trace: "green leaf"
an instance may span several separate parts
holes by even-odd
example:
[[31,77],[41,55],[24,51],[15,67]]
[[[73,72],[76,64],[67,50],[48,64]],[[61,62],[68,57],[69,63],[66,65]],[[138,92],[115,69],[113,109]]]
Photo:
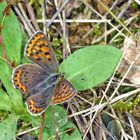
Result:
[[[121,126],[119,121],[117,120],[113,120],[109,122],[107,126],[107,128],[110,132],[114,138],[120,140],[120,136]],[[109,139],[111,139],[110,137]]]
[[53,106],[51,107],[50,107],[46,110],[45,115],[45,125],[47,128],[48,129],[44,129],[43,134],[43,140],[45,140],[55,136],[56,134],[56,130],[59,136],[60,140],[81,140],[81,134],[79,132],[77,128],[73,123],[69,122],[68,121],[67,117],[67,113],[62,107],[58,106]]
[[140,134],[137,135],[137,140],[140,140]]
[[105,112],[104,111],[101,115],[102,121],[103,122],[105,126],[107,126],[109,122],[113,120],[113,118]]
[[[46,134],[48,138],[51,136],[53,136],[55,132],[54,133],[56,126],[59,129],[67,124],[68,120],[67,114],[66,110],[63,107],[57,105],[51,106],[45,111],[45,120],[44,125],[47,129],[47,132],[45,128],[43,136],[44,134],[46,137]],[[38,117],[30,116],[31,121],[34,127],[42,125],[41,124],[41,122],[40,117]],[[39,130],[36,130],[36,134],[39,135]]]
[[[67,117],[67,113],[65,109],[63,107],[56,105],[55,106],[51,106],[46,109],[45,114],[45,120],[44,124],[47,128],[52,129],[54,129],[57,124],[57,127],[61,127],[67,123],[68,121]],[[30,116],[31,120],[32,120],[33,126],[39,126],[40,124],[40,117],[38,117]]]
[[11,76],[11,69],[8,64],[7,64],[3,61],[0,60],[0,68],[1,66],[0,71],[0,77],[6,89],[11,102],[13,106],[12,111],[20,112],[24,107],[23,108],[23,103],[21,94],[18,90],[14,88],[12,83]]
[[82,140],[81,134],[80,133],[76,126],[72,123],[70,122],[69,121],[66,125],[61,128],[60,129],[60,133],[65,132],[64,134],[60,135],[60,139],[63,140]]
[[0,140],[11,140],[16,137],[17,121],[18,123],[19,116],[11,115],[13,116],[8,116],[10,117],[6,119],[0,123],[0,132],[1,136],[0,134]]
[[3,61],[0,60],[0,77],[7,91],[8,95],[10,99],[10,103],[11,102],[13,106],[12,110],[16,111],[15,110],[18,112],[18,110],[22,110],[23,108],[23,103],[21,94],[18,90],[14,88],[12,83],[11,76],[11,69],[8,64],[7,64]]
[[9,97],[6,92],[2,91],[4,90],[0,88],[0,110],[11,111],[11,107],[12,107],[11,101]]
[[88,47],[87,47],[79,50],[75,52],[64,61],[60,66],[60,72],[63,72],[65,75],[67,79],[71,81],[78,91],[85,90],[89,89],[98,85],[102,83],[110,77],[114,71],[114,70],[120,59],[121,55],[121,54],[120,50],[114,47],[110,46],[93,45]]
[[47,128],[52,128],[53,129],[57,124],[57,127],[61,127],[67,123],[68,121],[67,117],[67,113],[65,109],[62,107],[58,105],[54,105],[56,106],[52,106],[48,108],[45,112],[45,126],[49,127]]
[[[5,17],[2,29],[2,38],[5,48],[6,54],[11,63],[14,62],[17,64],[21,63],[20,62],[20,54],[21,48],[22,36],[22,32],[19,25],[18,21],[12,10],[11,10],[9,15],[8,15]],[[15,107],[13,108],[16,110],[22,109],[23,105],[21,95],[18,91],[13,88],[12,81],[12,69],[4,60],[0,59],[0,78],[6,89],[11,101]],[[5,2],[1,2],[0,5],[0,23],[2,20],[3,16],[3,12],[6,6],[6,4]],[[3,57],[2,47],[0,43],[0,57]]]
[[55,139],[56,136],[59,137],[60,140],[82,140],[81,135],[77,128],[73,123],[69,122],[67,124],[60,128],[57,128],[57,127],[51,130],[49,129],[44,129],[43,134],[43,140],[50,139],[50,138]]
[[[80,140],[81,136],[78,130],[75,125],[69,122],[68,121],[67,114],[66,110],[64,110],[61,106],[55,105],[57,106],[52,106],[48,108],[47,109],[45,112],[45,120],[44,124],[45,128],[43,130],[43,134],[44,140],[49,139],[49,138],[54,136],[56,132],[55,131],[57,128],[58,132],[59,133],[63,132],[62,133],[60,137],[63,140],[67,139],[74,140]],[[40,126],[40,121],[41,123],[40,117],[31,117],[32,123],[34,127],[36,126]],[[69,136],[69,134],[67,134],[69,128],[72,128],[72,132]],[[39,130],[38,131],[37,129],[36,134],[39,135]],[[79,139],[76,138],[78,137]]]
[[[15,62],[16,64],[20,64],[20,54],[21,50],[22,36],[22,32],[18,21],[16,16],[15,15],[12,10],[10,10],[10,14],[5,17],[4,22],[2,28],[2,37],[4,44],[6,52],[8,58],[11,62]],[[0,23],[2,20],[3,16],[3,12],[7,4],[5,2],[1,2],[0,5]],[[2,53],[2,50],[0,50],[1,57],[2,55],[3,57]],[[0,47],[1,49],[1,45]]]
[[30,135],[26,134],[24,135],[23,135],[21,139],[24,140],[37,140]]

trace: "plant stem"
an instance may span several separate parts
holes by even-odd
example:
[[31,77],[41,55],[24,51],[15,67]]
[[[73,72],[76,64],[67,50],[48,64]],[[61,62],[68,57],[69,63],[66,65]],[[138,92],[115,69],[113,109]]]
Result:
[[44,126],[44,111],[41,116],[41,124],[40,131],[39,140],[42,140],[42,133]]

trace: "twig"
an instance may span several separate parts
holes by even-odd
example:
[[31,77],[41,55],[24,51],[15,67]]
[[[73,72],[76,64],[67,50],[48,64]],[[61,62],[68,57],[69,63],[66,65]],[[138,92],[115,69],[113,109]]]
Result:
[[[88,122],[87,118],[83,115],[82,114],[79,118],[77,122],[78,125],[79,123],[81,121],[82,123],[80,127],[79,125],[80,128],[78,129],[83,131],[81,131],[82,135],[83,135],[85,131],[85,124],[89,123]],[[71,105],[73,107],[71,108],[69,109],[76,109],[74,107],[76,107],[78,111],[80,110],[80,106],[75,98],[73,98],[72,101],[73,101]],[[94,138],[94,134],[91,128],[89,132],[89,133],[91,136],[91,138]],[[72,110],[71,110],[72,112],[74,111]],[[80,119],[80,120],[79,122],[79,119]],[[73,104],[74,104],[74,105],[73,106]],[[75,120],[75,121],[76,121],[77,120]],[[87,138],[88,140],[88,137]]]
[[65,0],[64,2],[58,10],[47,24],[46,28],[47,27],[48,28],[54,20],[62,10],[66,5],[67,4],[69,0]]
[[[96,127],[97,125],[100,129],[101,130],[103,131],[110,136],[112,140],[116,140],[112,135],[107,129],[105,126],[99,124],[98,121],[95,121]],[[98,138],[97,137],[97,139],[98,139]]]
[[[61,135],[66,133],[69,132],[73,131],[74,130],[70,128],[62,132],[58,133],[58,135]],[[49,140],[53,139],[54,140],[54,139],[56,136],[55,135],[47,139]]]
[[27,9],[29,15],[32,23],[34,23],[31,25],[34,25],[35,29],[35,30],[39,30],[39,27],[37,23],[33,9],[31,5],[29,5],[27,0],[23,0],[25,1],[25,5]]
[[[140,91],[140,88],[139,88],[135,90],[127,93],[125,93],[116,97],[111,100],[110,100],[109,104],[113,104],[121,100],[129,97],[136,94]],[[94,106],[92,110],[92,112],[88,112],[87,114],[84,115],[86,116],[96,111],[97,110],[102,109],[107,103],[106,101],[105,103],[98,105]]]
[[84,98],[77,94],[74,96],[77,96],[79,98],[83,101],[84,101],[89,104],[92,105],[92,103]]
[[[117,3],[119,0],[115,0],[115,2],[113,2],[113,4],[110,9],[111,10],[113,10],[114,7],[116,7]],[[105,13],[104,17],[107,17],[108,13],[109,14],[107,10],[107,13]]]
[[[95,105],[92,109],[92,110],[91,112],[91,107],[81,111],[74,113],[70,115],[69,114],[69,118],[79,115],[86,113],[84,116],[86,116],[96,111],[97,110],[101,109],[106,103],[102,103],[102,104]],[[135,90],[127,93],[125,93],[112,99],[109,104],[113,104],[121,100],[136,94],[139,92],[140,92],[140,88],[139,88]]]
[[66,21],[65,8],[62,12],[63,20],[62,22],[63,26],[62,25],[63,31],[63,36],[64,40],[63,45],[63,61],[70,53],[71,55],[71,52],[68,39],[68,31]]
[[114,17],[117,22],[122,25],[122,26],[134,39],[139,42],[139,41],[133,34],[125,25],[120,19],[118,19],[112,11],[100,0],[97,1],[104,7],[102,8],[104,8],[109,12],[112,17]]
[[[38,25],[35,19],[35,15],[33,11],[31,5],[30,7],[27,1],[27,0],[24,1],[20,2],[19,2],[17,6],[14,6],[15,12],[16,12],[18,16],[21,21],[20,23],[22,23],[25,29],[29,36],[31,36],[35,31],[39,29]],[[25,10],[26,9],[28,10]]]
[[[127,27],[135,18],[136,20],[137,15],[138,14],[134,15],[134,16],[129,18],[128,20],[124,21],[124,22],[126,25]],[[112,41],[113,43],[113,39],[114,40],[121,34],[119,33],[117,33],[109,42],[110,45]],[[121,32],[125,29],[123,27],[121,30]]]
[[134,140],[137,140],[137,136],[134,126],[132,119],[132,116],[128,113],[126,111],[126,114],[130,123],[133,134],[133,136]]
[[46,35],[46,7],[47,3],[46,5],[46,0],[43,0],[42,3],[42,12],[43,26],[43,30]]
[[124,6],[122,11],[121,11],[117,17],[120,19],[123,15],[125,12],[129,7],[133,1],[134,0],[129,0],[125,6]]
[[[55,8],[56,6],[56,11],[58,11],[59,7],[59,5],[60,1],[54,0]],[[63,28],[63,24],[62,21],[63,23],[61,15],[59,12],[58,16],[60,23],[60,24]],[[65,9],[62,9],[62,13],[63,11]],[[59,3],[58,4],[58,2],[59,2]]]
[[[65,22],[68,23],[103,23],[107,21],[109,22],[112,20],[102,19],[66,19]],[[59,23],[62,21],[58,19],[56,19],[52,21],[55,23]],[[43,23],[43,20],[42,19],[38,19],[37,22],[39,23]],[[50,19],[46,19],[46,22],[50,22],[52,20]]]
[[28,18],[25,12],[25,10],[24,10],[22,5],[20,4],[22,3],[18,3],[19,8],[21,12],[22,16],[24,19],[27,25],[30,29],[33,34],[35,31],[35,30],[31,23],[30,23]]
[[19,136],[26,134],[35,130],[39,129],[39,127],[34,127],[34,128],[21,132],[16,135]]
[[[79,117],[77,116],[74,117],[74,118],[81,133],[82,131],[83,135],[85,131],[84,129],[81,121]],[[75,111],[74,107],[70,104],[69,106],[73,114]],[[88,139],[87,135],[84,140],[88,140]]]
[[23,22],[24,27],[29,35],[30,37],[32,34],[32,32],[30,28],[29,28],[27,23],[26,22],[26,21],[23,16],[19,9],[19,8],[16,7],[14,8],[16,12],[21,20],[22,24]]

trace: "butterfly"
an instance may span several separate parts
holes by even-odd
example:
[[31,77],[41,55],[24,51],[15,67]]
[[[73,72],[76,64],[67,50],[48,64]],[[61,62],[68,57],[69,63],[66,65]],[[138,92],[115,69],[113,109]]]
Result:
[[26,58],[33,62],[34,63],[28,64],[22,64],[18,66],[13,70],[12,79],[12,80],[14,87],[18,89],[21,93],[24,101],[27,106],[27,110],[33,115],[40,115],[46,110],[49,105],[53,105],[65,102],[71,99],[77,93],[76,89],[64,76],[60,76],[59,69],[55,54],[53,49],[48,39],[45,34],[41,31],[36,31],[33,35],[29,40],[25,48],[24,54]]

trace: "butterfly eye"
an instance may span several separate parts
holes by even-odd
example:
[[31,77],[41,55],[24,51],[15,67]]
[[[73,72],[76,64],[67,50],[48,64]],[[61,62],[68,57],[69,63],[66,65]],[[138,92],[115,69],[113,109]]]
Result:
[[65,75],[65,73],[64,72],[60,72],[60,76],[63,78]]

